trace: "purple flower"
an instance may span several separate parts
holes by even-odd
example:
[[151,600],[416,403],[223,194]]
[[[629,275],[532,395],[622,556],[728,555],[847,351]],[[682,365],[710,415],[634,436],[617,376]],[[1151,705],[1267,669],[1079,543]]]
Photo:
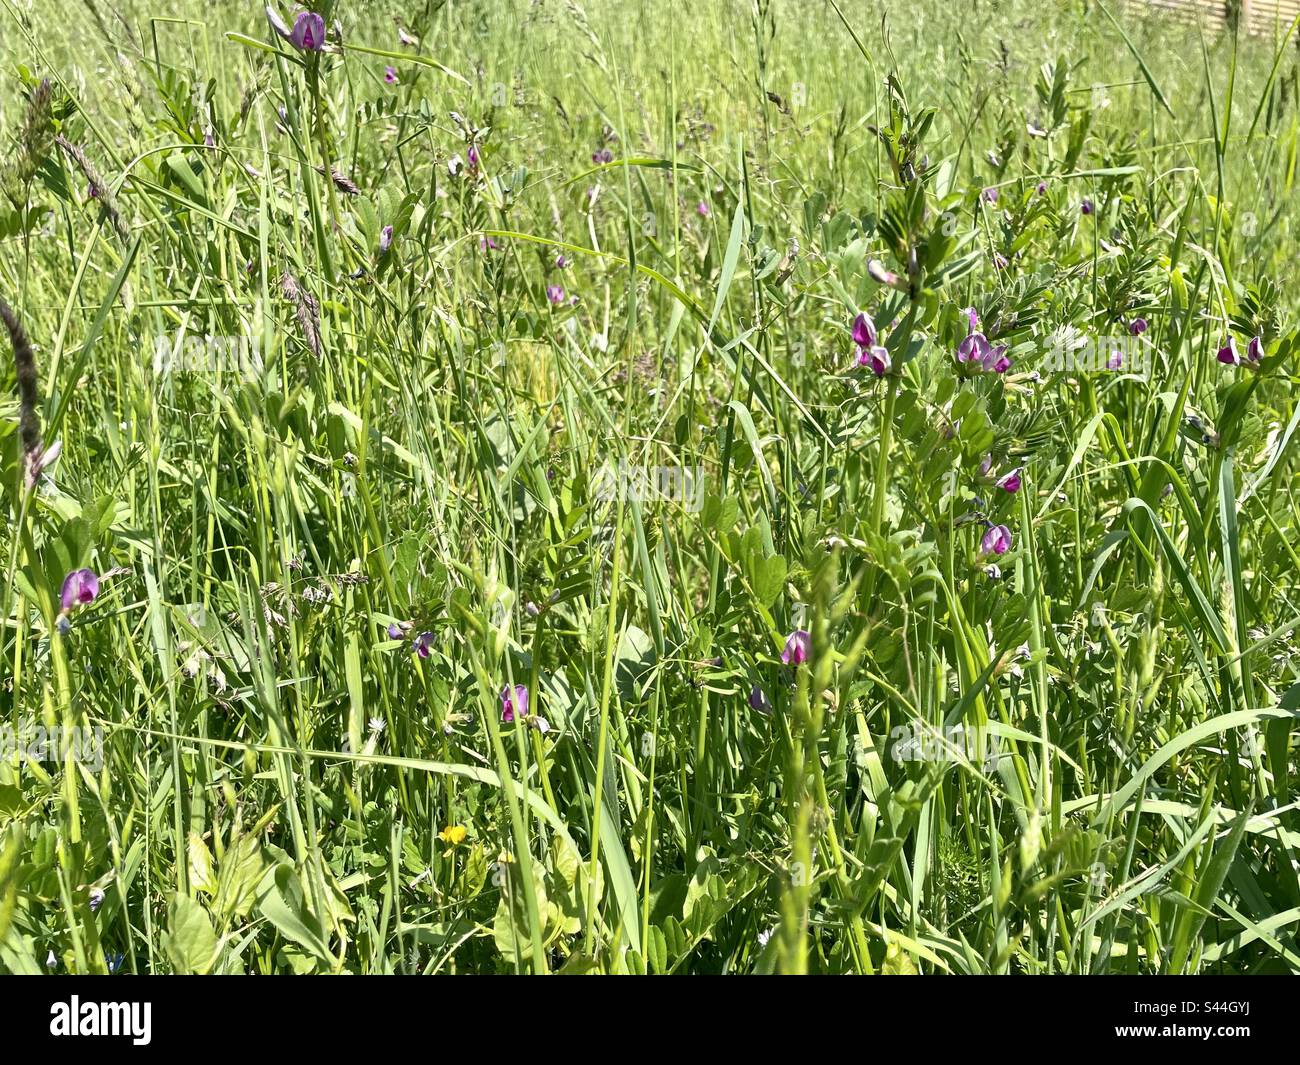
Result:
[[387,84],[397,84],[399,80],[397,72],[393,66],[385,66],[384,79]]
[[1011,533],[1005,525],[992,525],[986,531],[981,541],[980,548],[981,552],[986,555],[1004,555],[1011,545]]
[[1242,362],[1236,346],[1235,338],[1229,337],[1225,345],[1218,350],[1217,355],[1218,362],[1228,365],[1238,365]]
[[313,12],[304,11],[297,16],[290,40],[298,48],[308,51],[320,51],[324,44],[325,28],[322,16]]
[[502,706],[502,721],[506,723],[513,723],[516,713],[522,718],[527,717],[529,708],[529,694],[526,686],[519,684],[514,686],[513,694],[508,684],[503,688],[500,694]]
[[796,665],[804,662],[809,658],[811,647],[811,640],[809,632],[805,630],[795,630],[790,634],[785,643],[782,655],[782,663]]
[[993,257],[993,263],[996,269],[1001,270],[1006,269],[1009,264],[1008,259],[1000,253],[995,253]]
[[991,186],[983,189],[981,195],[981,199],[985,204],[993,205],[998,202],[999,192],[997,188]]
[[548,299],[554,306],[563,303],[565,296],[563,288],[558,285],[547,286],[546,293]]
[[978,327],[978,316],[974,307],[968,307],[961,310],[959,313],[967,318],[968,326],[968,335],[977,331]]
[[1006,355],[1007,345],[993,346],[982,333],[975,332],[970,334],[959,343],[956,354],[958,364],[970,363],[985,372],[1003,373],[1011,366],[1011,359]]
[[707,202],[701,201],[697,204],[696,211],[699,216],[706,218],[710,216],[710,208]]
[[855,343],[861,348],[869,348],[876,344],[878,335],[876,327],[872,319],[864,313],[859,313],[855,318],[852,328],[852,336]]
[[406,632],[412,625],[408,622],[392,622],[387,628],[387,634],[391,640],[400,640],[404,639]]
[[858,348],[857,364],[861,366],[868,366],[877,377],[883,376],[892,367],[888,350],[878,344],[879,335],[873,320],[866,313],[858,313],[852,327],[852,337]]
[[1046,181],[1039,181],[1036,187],[1037,194],[1041,196],[1046,194],[1048,186]]
[[554,264],[557,269],[567,269],[571,264],[571,260],[566,257],[562,252],[556,256]]
[[1021,487],[1021,468],[1017,468],[1004,475],[995,482],[996,487],[1013,494],[1019,491]]
[[1091,199],[1086,197],[1082,199],[1080,206],[1081,213],[1085,215],[1091,215],[1094,211],[1094,205]]
[[476,144],[471,144],[467,151],[467,159],[468,165],[472,170],[476,170],[480,163],[480,154]]
[[1252,364],[1257,364],[1262,360],[1263,356],[1262,337],[1256,336],[1249,341],[1247,348],[1247,361]]
[[393,238],[393,227],[390,225],[386,225],[381,230],[379,241],[379,250],[381,254],[386,254],[391,246]]
[[869,259],[867,265],[868,275],[878,283],[900,290],[905,290],[907,286],[906,282],[897,274],[888,270],[879,260]]
[[1117,371],[1122,368],[1123,360],[1123,354],[1121,350],[1117,349],[1112,351],[1107,361],[1107,368],[1113,371]]
[[877,377],[883,377],[891,368],[891,360],[887,349],[882,346],[876,345],[869,348],[859,349],[858,364],[868,366]]
[[592,154],[592,161],[598,165],[612,163],[613,156],[611,151],[607,148],[598,150],[598,151]]
[[761,713],[770,713],[773,708],[766,694],[759,685],[755,684],[752,688],[747,701],[750,708]]
[[1146,319],[1140,317],[1133,320],[1129,326],[1129,331],[1132,336],[1139,336],[1146,332],[1148,328],[1148,323]]
[[493,238],[485,236],[481,236],[479,242],[480,251],[496,250],[498,246],[496,242]]
[[988,342],[982,333],[970,333],[958,343],[956,351],[956,360],[960,365],[969,362],[979,362],[982,353],[988,349]]
[[982,459],[979,466],[979,472],[982,477],[987,476],[991,469],[992,465],[992,457],[991,453],[986,453]]
[[1006,355],[1007,345],[1000,345],[992,348],[986,357],[980,361],[983,370],[1001,374],[1006,372],[1011,367],[1011,359]]
[[417,635],[412,644],[412,650],[416,652],[421,658],[428,658],[431,652],[431,648],[434,640],[434,633],[425,631]]
[[63,582],[61,592],[62,609],[65,613],[79,606],[89,604],[95,599],[99,591],[99,578],[89,567],[69,572]]

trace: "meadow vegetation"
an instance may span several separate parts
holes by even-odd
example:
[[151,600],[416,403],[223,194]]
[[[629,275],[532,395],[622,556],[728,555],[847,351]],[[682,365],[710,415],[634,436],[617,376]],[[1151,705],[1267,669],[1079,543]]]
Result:
[[0,971],[159,973],[1246,973],[1300,971],[1296,721],[1300,546],[1296,176],[1300,65],[1294,25],[1260,37],[1205,31],[1117,3],[597,0],[318,0],[313,9],[191,0],[0,0],[0,290],[18,356],[0,372],[0,740]]

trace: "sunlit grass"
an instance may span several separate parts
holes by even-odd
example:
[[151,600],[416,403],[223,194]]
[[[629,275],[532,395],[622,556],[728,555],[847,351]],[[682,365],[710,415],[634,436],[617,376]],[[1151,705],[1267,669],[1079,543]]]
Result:
[[[700,972],[1166,973],[1298,970],[1294,722],[1297,604],[1295,189],[1300,52],[1267,38],[1234,39],[1094,5],[742,3],[321,4],[326,49],[280,35],[256,6],[134,0],[92,27],[78,4],[5,2],[0,291],[33,341],[42,447],[22,439],[16,381],[0,397],[4,498],[0,711],[15,743],[41,728],[103,738],[103,757],[0,761],[0,970],[20,972]],[[995,354],[974,368],[967,307]],[[852,326],[861,311],[875,329],[859,364]],[[1216,357],[1232,336],[1240,365]]]

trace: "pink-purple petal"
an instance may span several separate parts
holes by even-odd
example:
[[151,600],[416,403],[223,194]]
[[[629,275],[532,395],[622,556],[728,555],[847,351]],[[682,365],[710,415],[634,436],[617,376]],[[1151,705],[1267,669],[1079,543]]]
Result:
[[810,633],[805,630],[796,630],[787,637],[782,654],[782,663],[789,665],[798,665],[808,660],[811,649],[811,640]]
[[99,591],[99,580],[95,572],[87,567],[70,572],[65,578],[61,590],[61,602],[63,611],[69,611],[78,606],[87,605],[95,599]]
[[854,320],[852,331],[853,341],[861,348],[870,348],[875,346],[877,341],[877,329],[872,319],[866,313],[859,313]]

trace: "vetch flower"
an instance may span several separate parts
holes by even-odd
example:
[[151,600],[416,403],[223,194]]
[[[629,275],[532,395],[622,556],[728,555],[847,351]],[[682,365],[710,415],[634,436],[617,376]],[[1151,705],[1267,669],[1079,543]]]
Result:
[[89,567],[70,572],[65,578],[61,590],[61,600],[63,612],[66,613],[78,606],[89,604],[96,598],[99,590],[99,578]]
[[608,164],[612,161],[613,157],[612,153],[608,148],[598,150],[598,151],[592,154],[592,161],[598,165]]
[[471,170],[477,170],[480,162],[480,156],[478,148],[476,144],[471,144],[467,151],[467,163]]
[[1006,372],[1011,367],[1011,359],[1006,355],[1007,345],[1001,345],[992,348],[981,360],[981,368],[985,371],[1001,374]]
[[1019,491],[1021,484],[1021,472],[1022,468],[1016,468],[998,479],[995,483],[996,487],[1013,494]]
[[1262,337],[1256,336],[1249,341],[1247,348],[1247,362],[1251,364],[1257,364],[1262,360],[1263,356]]
[[1091,215],[1094,211],[1094,205],[1091,199],[1086,197],[1082,199],[1080,206],[1081,213],[1084,215]]
[[571,265],[571,260],[561,252],[555,259],[554,264],[557,269],[565,269]]
[[434,633],[426,631],[419,634],[412,643],[412,650],[416,652],[421,658],[426,658],[430,657],[431,649],[434,639]]
[[970,364],[982,371],[1004,373],[1011,365],[1011,360],[1006,354],[1007,349],[1006,345],[993,346],[982,333],[972,332],[958,344],[955,358],[959,364]]
[[385,67],[384,80],[388,85],[396,84],[399,82],[399,78],[396,69],[390,65]]
[[560,304],[564,301],[565,297],[564,289],[558,285],[547,286],[546,293],[548,300],[554,305]]
[[984,555],[1004,555],[1011,545],[1011,532],[1005,525],[991,525],[985,533],[981,541],[980,550]]
[[809,632],[805,630],[796,630],[787,637],[781,657],[784,664],[791,665],[797,665],[804,662],[808,659],[811,648],[811,638]]
[[379,250],[381,254],[386,254],[391,246],[393,238],[393,227],[390,225],[386,225],[381,230],[379,241]]
[[978,316],[974,306],[961,309],[960,314],[967,318],[968,326],[968,335],[975,333],[978,329]]
[[877,377],[882,376],[892,367],[888,351],[878,343],[879,336],[874,322],[866,313],[858,313],[852,327],[852,337],[858,348],[857,364],[863,366],[868,366]]
[[899,290],[905,290],[907,286],[906,282],[897,274],[888,270],[879,260],[869,259],[867,265],[868,275],[878,283]]
[[97,911],[104,901],[105,893],[100,889],[96,888],[90,890],[88,898],[89,907],[92,913]]
[[411,622],[408,621],[392,622],[387,627],[387,634],[391,640],[400,640],[404,639],[407,632],[413,627]]
[[861,348],[869,348],[876,344],[878,335],[875,325],[872,319],[864,313],[859,313],[855,318],[852,328],[853,341]]
[[981,199],[985,204],[994,205],[998,202],[999,192],[996,187],[990,186],[983,189],[981,195]]
[[1121,369],[1123,364],[1123,352],[1118,349],[1114,349],[1111,353],[1107,361],[1107,368],[1113,371],[1117,371]]
[[772,706],[768,697],[761,687],[757,684],[752,687],[747,700],[748,704],[750,708],[761,713],[767,714],[771,712]]
[[547,734],[550,730],[550,725],[546,718],[536,715],[530,715],[527,719],[527,724],[543,735]]
[[1140,317],[1133,320],[1129,326],[1129,331],[1132,336],[1139,336],[1146,332],[1148,328],[1148,323],[1146,319]]
[[515,719],[516,712],[521,718],[528,716],[529,702],[529,695],[527,687],[521,684],[516,684],[512,692],[509,685],[503,687],[500,696],[502,707],[502,721],[506,723],[512,723]]
[[891,361],[887,349],[881,346],[874,346],[868,349],[859,349],[859,365],[867,365],[876,377],[882,377],[891,369]]
[[711,212],[708,203],[704,201],[701,201],[697,204],[696,211],[698,215],[705,218],[709,217]]
[[1046,181],[1039,181],[1036,187],[1036,192],[1039,196],[1046,194],[1048,186]]
[[297,15],[292,31],[288,28],[276,10],[268,5],[265,10],[266,16],[270,25],[277,34],[300,50],[309,51],[319,51],[324,47],[325,27],[322,15],[309,11],[303,11]]
[[297,16],[290,38],[292,44],[302,50],[309,51],[318,51],[323,48],[325,36],[325,28],[322,16],[314,12],[304,11]]
[[1217,355],[1217,360],[1226,365],[1239,365],[1242,361],[1236,346],[1235,338],[1229,337],[1225,345],[1218,350]]

